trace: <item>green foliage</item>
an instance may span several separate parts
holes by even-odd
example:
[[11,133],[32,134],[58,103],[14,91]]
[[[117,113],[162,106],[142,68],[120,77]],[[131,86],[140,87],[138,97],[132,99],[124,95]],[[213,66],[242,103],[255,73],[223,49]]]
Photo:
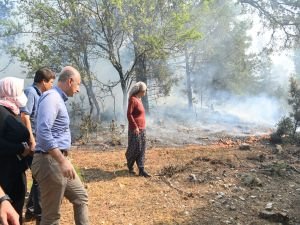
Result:
[[294,125],[292,119],[289,117],[284,117],[278,122],[277,127],[276,134],[281,137],[285,135],[288,135],[289,136],[293,134],[294,129]]
[[179,81],[176,78],[172,76],[172,71],[167,64],[165,60],[161,59],[163,60],[155,60],[157,61],[152,60],[150,63],[148,71],[148,77],[151,82],[157,82],[153,87],[149,87],[152,89],[152,96],[149,96],[150,100],[153,100],[159,98],[159,97],[168,96],[171,90],[171,87]]
[[290,79],[290,86],[289,95],[290,93],[288,100],[288,104],[292,107],[292,111],[290,114],[290,115],[294,120],[296,124],[300,121],[300,89],[297,80],[292,77]]
[[297,134],[297,129],[299,128],[300,122],[300,89],[297,80],[291,76],[290,81],[290,85],[288,103],[291,107],[291,111],[289,116],[283,118],[278,122],[277,127],[276,133],[274,133],[271,137],[271,141],[275,142],[274,143],[278,142],[291,143],[300,143],[300,136],[298,132]]
[[293,122],[291,118],[289,117],[283,117],[277,124],[277,128],[275,132],[271,134],[270,139],[270,140],[273,144],[286,143],[296,143],[294,142],[298,139],[295,138],[294,131],[295,127]]
[[79,167],[75,165],[74,164],[74,168],[81,181],[84,182],[85,180],[84,174],[80,167]]

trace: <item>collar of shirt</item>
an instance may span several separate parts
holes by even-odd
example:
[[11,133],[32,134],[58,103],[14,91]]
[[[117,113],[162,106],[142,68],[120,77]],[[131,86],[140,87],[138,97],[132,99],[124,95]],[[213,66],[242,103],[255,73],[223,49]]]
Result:
[[65,103],[68,99],[68,98],[64,91],[57,86],[54,87],[54,88],[60,95],[64,101]]
[[35,83],[34,84],[33,82],[32,87],[34,87],[36,91],[37,91],[39,96],[42,94],[41,90],[39,89]]

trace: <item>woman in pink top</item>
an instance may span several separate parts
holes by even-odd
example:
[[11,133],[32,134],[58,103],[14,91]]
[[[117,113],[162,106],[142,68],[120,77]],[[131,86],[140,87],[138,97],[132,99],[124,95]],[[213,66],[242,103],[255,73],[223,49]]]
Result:
[[150,176],[144,169],[145,156],[146,144],[146,134],[145,130],[146,126],[145,119],[145,110],[143,106],[141,98],[146,94],[147,87],[145,83],[141,82],[137,82],[131,89],[129,93],[129,100],[127,112],[128,126],[128,147],[126,153],[127,164],[130,174],[135,174],[135,173],[133,168],[135,161],[139,169],[139,176],[150,177]]

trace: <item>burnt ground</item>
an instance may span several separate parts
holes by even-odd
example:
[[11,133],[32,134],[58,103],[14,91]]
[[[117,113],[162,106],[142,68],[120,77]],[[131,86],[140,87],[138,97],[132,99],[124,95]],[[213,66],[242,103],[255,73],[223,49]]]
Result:
[[[146,168],[153,176],[149,179],[128,175],[124,156],[126,144],[120,136],[126,137],[122,132],[116,136],[112,131],[105,139],[102,134],[102,142],[92,142],[98,138],[92,137],[88,142],[89,146],[78,142],[71,153],[71,160],[81,174],[89,194],[89,200],[90,220],[92,225],[111,224],[126,224],[164,225],[182,224],[191,225],[198,224],[202,225],[235,224],[245,225],[280,224],[300,224],[300,147],[290,146],[275,147],[268,142],[268,136],[229,136],[219,132],[212,136],[201,134],[192,137],[194,141],[198,139],[199,143],[187,144],[177,141],[183,139],[183,134],[177,131],[173,137],[174,142],[179,142],[173,145],[166,141],[162,141],[161,136],[157,138],[150,134],[148,140],[148,148],[146,156]],[[67,225],[74,224],[71,204],[64,199],[61,210],[61,225]],[[35,224],[27,221],[26,225]]]

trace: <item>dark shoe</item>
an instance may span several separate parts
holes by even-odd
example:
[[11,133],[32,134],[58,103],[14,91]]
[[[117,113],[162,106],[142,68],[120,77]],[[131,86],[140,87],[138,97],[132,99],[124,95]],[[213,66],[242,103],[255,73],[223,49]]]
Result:
[[37,215],[36,218],[36,225],[40,225],[41,219],[41,215]]
[[34,213],[30,212],[31,211],[26,211],[24,219],[25,219],[25,222],[29,222],[30,221],[35,220],[35,216]]
[[132,175],[136,175],[136,174],[133,168],[131,169],[129,169],[129,174]]
[[142,176],[147,178],[152,176],[146,172],[147,171],[142,170],[139,172],[139,176]]

